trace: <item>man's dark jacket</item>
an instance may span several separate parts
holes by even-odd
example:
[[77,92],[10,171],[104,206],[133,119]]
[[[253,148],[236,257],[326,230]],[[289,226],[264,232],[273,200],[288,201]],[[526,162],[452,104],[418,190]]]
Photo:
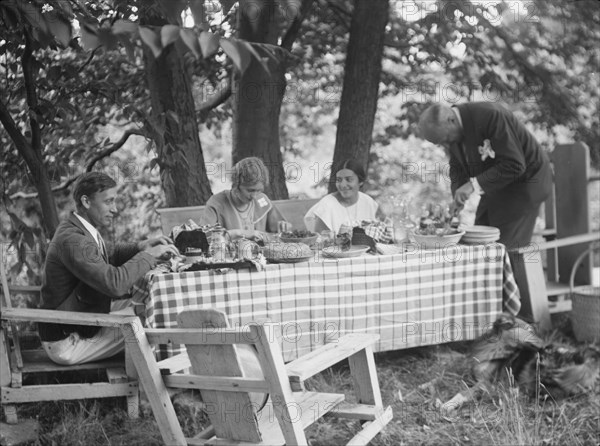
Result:
[[[56,309],[85,312],[109,313],[112,299],[125,298],[134,283],[157,264],[153,256],[145,252],[139,252],[136,243],[118,244],[108,258],[104,255],[93,237],[85,228],[77,216],[72,215],[59,225],[48,249],[45,263],[40,308],[47,309]],[[42,341],[56,341],[66,338],[72,332],[77,332],[83,337],[90,337],[99,331],[99,327],[39,323],[39,333]]]
[[[450,164],[451,186],[453,195],[457,188],[469,181],[469,177],[475,177],[485,193],[482,199],[486,201],[490,224],[500,224],[511,220],[523,213],[538,209],[540,204],[548,197],[552,186],[552,172],[548,157],[544,152],[535,138],[517,118],[514,114],[495,103],[476,102],[456,105],[460,113],[464,132],[462,143],[465,153],[458,143],[450,147],[451,160]],[[481,153],[487,139],[496,157],[486,157]]]

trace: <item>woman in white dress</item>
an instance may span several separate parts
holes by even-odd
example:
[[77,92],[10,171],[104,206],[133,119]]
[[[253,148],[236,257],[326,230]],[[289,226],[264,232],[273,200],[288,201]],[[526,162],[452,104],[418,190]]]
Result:
[[366,179],[366,175],[363,165],[353,159],[343,161],[333,173],[335,177],[337,191],[329,194],[324,197],[309,210],[303,218],[307,229],[317,233],[327,229],[333,231],[337,234],[342,225],[356,226],[363,220],[373,220],[382,217],[378,204],[369,196],[359,190]]

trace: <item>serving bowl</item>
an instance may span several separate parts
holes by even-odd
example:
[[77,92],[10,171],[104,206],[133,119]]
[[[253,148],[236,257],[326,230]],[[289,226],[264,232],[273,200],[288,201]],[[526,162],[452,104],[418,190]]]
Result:
[[318,234],[314,234],[310,236],[302,237],[296,237],[286,236],[282,234],[282,235],[279,236],[280,240],[285,243],[303,243],[309,246],[312,246],[316,241],[318,237]]
[[460,231],[454,230],[449,233],[444,235],[424,235],[417,232],[412,232],[412,237],[414,238],[414,242],[424,249],[429,249],[444,248],[450,245],[457,244],[465,233],[465,231]]

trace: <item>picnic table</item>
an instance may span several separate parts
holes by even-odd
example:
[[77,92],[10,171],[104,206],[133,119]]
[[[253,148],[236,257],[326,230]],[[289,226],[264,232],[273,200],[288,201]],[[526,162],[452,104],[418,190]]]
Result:
[[[455,245],[442,250],[420,251],[389,255],[364,255],[356,258],[326,259],[317,254],[311,261],[292,264],[270,264],[262,271],[243,269],[222,273],[213,270],[177,273],[150,271],[134,289],[133,296],[136,301],[145,302],[147,310],[146,324],[151,328],[177,327],[177,314],[184,309],[195,307],[215,307],[226,312],[232,326],[242,326],[252,321],[268,319],[277,327],[285,361],[293,360],[349,332],[380,333],[381,339],[375,346],[375,351],[385,351],[474,339],[487,330],[502,311],[517,314],[520,308],[519,293],[504,246],[495,243],[482,246]],[[156,353],[160,360],[182,351],[178,345],[162,345]]]

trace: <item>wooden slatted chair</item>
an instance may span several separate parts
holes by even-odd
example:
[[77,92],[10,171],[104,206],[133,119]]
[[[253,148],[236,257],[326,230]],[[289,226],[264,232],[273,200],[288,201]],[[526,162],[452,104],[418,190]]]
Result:
[[[0,262],[0,277],[2,284],[2,299],[0,299],[0,400],[8,424],[18,423],[16,404],[30,402],[117,397],[126,396],[129,416],[133,418],[138,416],[139,397],[138,384],[134,368],[126,363],[124,355],[119,356],[100,361],[68,366],[56,364],[49,359],[42,348],[24,349],[21,345],[20,322],[45,322],[80,325],[109,326],[115,327],[131,319],[138,319],[131,316],[125,316],[45,310],[26,308],[12,308],[11,291],[21,291],[34,292],[39,291],[39,287],[9,287],[3,262]],[[106,381],[89,383],[66,382],[59,384],[39,384],[27,385],[26,381],[36,382],[42,380],[41,374],[65,372],[76,372],[72,376],[82,372],[95,370],[106,377]],[[39,379],[23,379],[37,374]],[[69,376],[61,373],[61,377]]]
[[[583,142],[557,145],[550,156],[553,165],[554,179],[551,193],[544,206],[546,223],[546,229],[535,235],[544,237],[544,242],[535,241],[517,250],[511,257],[516,280],[519,285],[522,305],[520,316],[536,323],[541,332],[552,331],[551,314],[561,312],[571,311],[570,288],[569,280],[572,268],[577,258],[589,248],[590,244],[600,239],[600,233],[591,231],[592,225],[590,206],[590,185],[600,180],[600,176],[591,174],[589,149]],[[593,258],[589,253],[578,266],[575,278],[575,285],[586,285],[592,283],[593,271]]]
[[[372,349],[379,336],[368,334],[350,334],[286,365],[283,361],[279,343],[273,325],[253,323],[241,328],[228,328],[225,313],[214,309],[186,310],[178,315],[179,329],[143,329],[139,323],[128,336],[136,339],[131,345],[130,353],[166,444],[240,444],[269,445],[286,444],[290,445],[307,444],[304,429],[326,414],[353,419],[361,422],[361,429],[348,444],[366,444],[385,427],[392,418],[392,407],[383,408]],[[169,398],[168,388],[190,388],[199,389],[212,425],[193,438],[185,438]],[[348,357],[358,400],[356,404],[344,403],[345,394],[310,392],[305,390],[303,381],[324,370]],[[188,353],[163,361],[155,361],[152,344],[163,344],[169,342],[185,344]],[[262,372],[259,376],[247,371],[248,351],[253,351]],[[169,374],[176,368],[186,367],[191,364],[192,374]],[[260,410],[265,394],[268,398],[266,405]]]

